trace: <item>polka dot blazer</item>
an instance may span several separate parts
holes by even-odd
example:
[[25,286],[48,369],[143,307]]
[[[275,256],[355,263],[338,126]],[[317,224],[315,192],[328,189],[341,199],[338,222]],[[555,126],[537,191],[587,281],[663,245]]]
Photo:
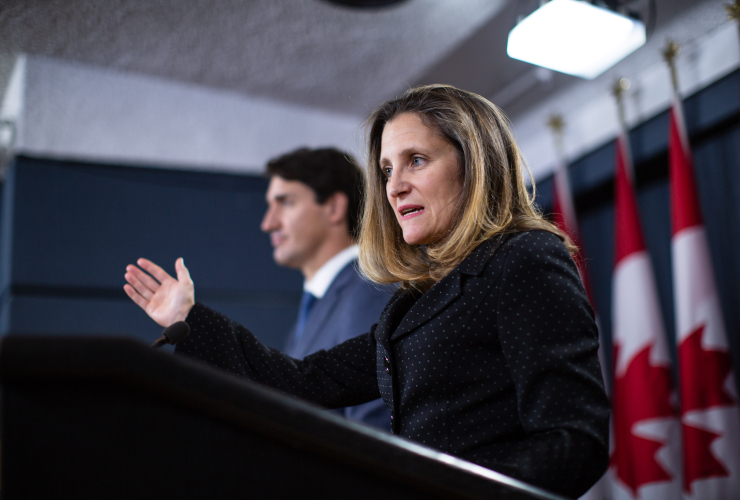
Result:
[[395,294],[370,332],[298,361],[259,343],[247,329],[200,304],[195,305],[187,318],[192,334],[178,345],[175,351],[330,408],[344,407],[366,402],[381,396],[390,410],[393,433],[569,497],[583,494],[600,476],[608,465],[608,408],[597,355],[598,337],[594,319],[574,263],[559,238],[542,230],[495,238],[479,246],[456,269],[424,294],[401,290]]

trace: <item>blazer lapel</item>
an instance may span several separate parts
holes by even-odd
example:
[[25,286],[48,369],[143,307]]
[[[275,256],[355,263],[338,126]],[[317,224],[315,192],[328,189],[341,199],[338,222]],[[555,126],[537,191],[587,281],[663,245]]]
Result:
[[310,312],[308,316],[302,336],[305,336],[305,343],[312,353],[315,343],[318,339],[325,328],[327,323],[332,315],[340,300],[342,289],[346,287],[354,272],[352,266],[355,261],[352,261],[340,271],[322,298],[318,300]]
[[407,334],[433,318],[441,312],[447,305],[455,300],[461,294],[460,279],[460,273],[457,268],[432,287],[431,289],[419,298],[410,308],[399,325],[391,335],[389,340],[394,341]]
[[417,300],[408,311],[398,327],[390,334],[390,340],[394,341],[404,336],[433,318],[443,311],[447,305],[455,301],[462,294],[462,274],[479,275],[482,271],[486,263],[507,237],[503,236],[485,242],[480,245],[457,267]]
[[390,351],[390,336],[403,319],[420,295],[412,290],[408,290],[399,289],[393,296],[384,310],[378,322],[375,332],[376,341],[382,345],[386,351]]

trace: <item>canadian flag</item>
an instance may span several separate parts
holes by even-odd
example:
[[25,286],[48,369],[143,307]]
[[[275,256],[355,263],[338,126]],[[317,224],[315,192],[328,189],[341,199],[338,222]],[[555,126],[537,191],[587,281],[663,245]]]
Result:
[[612,315],[614,354],[613,417],[614,445],[611,462],[612,495],[615,500],[632,499],[678,499],[681,494],[680,428],[675,406],[672,402],[673,390],[670,358],[658,298],[651,261],[644,242],[632,180],[632,170],[627,139],[623,131],[616,143],[615,212],[615,260]]
[[672,216],[672,263],[680,389],[682,434],[684,450],[683,471],[684,497],[694,499],[719,499],[740,498],[740,411],[728,343],[694,180],[692,158],[685,129],[681,104],[676,96],[670,114],[669,151]]
[[590,285],[590,281],[583,251],[579,228],[576,216],[569,179],[567,171],[567,166],[564,162],[559,161],[553,177],[554,199],[552,220],[559,228],[568,235],[573,243],[577,246],[579,250],[575,257],[575,261],[588,297],[591,304],[595,309]]
[[[574,257],[585,289],[590,302],[596,313],[596,308],[592,295],[589,276],[577,221],[566,163],[560,160],[556,167],[553,178],[553,190],[554,198],[552,220],[571,240],[579,248],[578,252]],[[586,494],[581,496],[579,500],[601,500],[609,497],[608,492],[608,479],[605,474]],[[602,374],[605,384],[607,379],[603,354],[604,345],[600,334],[600,343],[598,353],[602,369]]]
[[[567,163],[559,161],[554,172],[553,181],[554,198],[552,219],[558,228],[565,232],[578,249],[578,253],[574,257],[583,284],[590,303],[598,319],[598,315],[592,292],[589,275],[574,206],[570,182],[567,170]],[[605,384],[607,379],[604,369],[605,365],[603,357],[603,343],[600,336],[599,357],[602,369],[602,374]]]

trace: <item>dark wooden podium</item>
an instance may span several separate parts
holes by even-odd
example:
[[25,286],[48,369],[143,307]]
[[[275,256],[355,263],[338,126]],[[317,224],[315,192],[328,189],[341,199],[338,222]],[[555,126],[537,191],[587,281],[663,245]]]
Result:
[[7,336],[0,343],[1,422],[0,459],[0,496],[5,500],[42,498],[65,499],[184,499],[191,498],[322,499],[553,499],[558,497],[486,469],[344,419],[316,407],[190,361],[159,352],[133,340],[116,338]]

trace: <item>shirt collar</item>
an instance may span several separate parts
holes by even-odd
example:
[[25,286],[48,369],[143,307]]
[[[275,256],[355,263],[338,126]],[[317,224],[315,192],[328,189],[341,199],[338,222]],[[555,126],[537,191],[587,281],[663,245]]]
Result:
[[339,252],[326,262],[314,275],[309,281],[304,282],[304,291],[308,291],[318,299],[322,298],[338,274],[345,266],[358,257],[359,253],[359,249],[357,245],[352,245]]

